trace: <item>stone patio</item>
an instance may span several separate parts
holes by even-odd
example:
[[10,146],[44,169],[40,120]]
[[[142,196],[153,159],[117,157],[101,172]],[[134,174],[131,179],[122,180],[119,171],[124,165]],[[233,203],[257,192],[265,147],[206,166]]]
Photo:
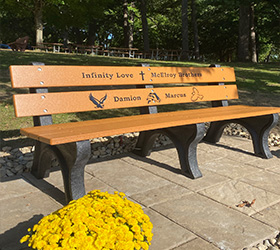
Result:
[[[178,159],[174,148],[165,148],[157,149],[148,158],[141,158],[130,153],[115,157],[109,157],[87,163],[85,177],[86,191],[98,189],[112,193],[116,190],[126,193],[128,198],[142,205],[144,210],[149,216],[154,226],[153,230],[154,236],[149,250],[208,250],[223,249],[234,250],[248,248],[277,235],[280,229],[280,147],[271,148],[274,158],[267,160],[258,158],[253,155],[251,142],[246,139],[224,136],[218,145],[200,143],[198,150],[198,160],[203,177],[195,180],[191,180],[180,174]],[[24,173],[12,178],[4,178],[0,183],[0,250],[14,250],[25,249],[26,245],[19,243],[20,238],[27,233],[27,228],[38,222],[42,217],[62,207],[65,203],[61,172],[54,168],[49,177],[39,181],[29,173]],[[245,201],[252,202],[251,206],[238,206]]]

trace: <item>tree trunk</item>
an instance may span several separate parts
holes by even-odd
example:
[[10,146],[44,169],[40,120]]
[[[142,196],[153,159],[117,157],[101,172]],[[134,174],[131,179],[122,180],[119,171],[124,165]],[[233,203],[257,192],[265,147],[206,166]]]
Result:
[[188,35],[188,0],[182,0],[182,49],[181,60],[188,60],[189,58],[189,52]]
[[[133,38],[134,26],[134,12],[132,9],[129,14],[130,18],[129,25],[129,39],[128,48],[133,48],[134,36]],[[133,2],[131,2],[131,7],[134,8],[135,8],[135,3]]]
[[123,7],[123,16],[124,22],[123,26],[124,36],[124,47],[127,48],[129,47],[129,28],[128,11],[128,4],[127,0],[124,0]]
[[254,16],[254,3],[251,4],[250,13],[250,41],[251,57],[251,61],[255,63],[257,63],[257,54],[256,37],[255,29]]
[[34,18],[35,22],[36,38],[36,45],[40,45],[38,44],[43,43],[43,12],[42,14],[43,8],[43,0],[37,0],[35,1]]
[[251,60],[250,59],[249,52],[250,32],[250,5],[240,5],[239,14],[239,32],[238,51],[238,60],[243,62]]
[[194,36],[194,55],[196,60],[200,59],[199,58],[199,46],[198,33],[197,20],[196,15],[197,17],[196,5],[196,1],[194,0],[192,0],[191,4],[192,12],[192,21]]
[[75,38],[75,43],[79,44],[83,44],[83,38],[80,28],[76,27],[72,27]]
[[88,36],[87,43],[89,45],[94,45],[95,41],[96,33],[96,19],[95,21],[94,19],[90,21],[89,26]]
[[67,28],[63,31],[62,35],[63,37],[63,47],[66,47],[64,48],[68,47],[69,40],[69,36]]
[[143,38],[144,48],[144,52],[149,52],[150,48],[149,46],[149,42],[148,25],[147,19],[146,12],[147,14],[146,8],[146,4],[145,0],[141,0],[140,8],[141,14],[142,26]]

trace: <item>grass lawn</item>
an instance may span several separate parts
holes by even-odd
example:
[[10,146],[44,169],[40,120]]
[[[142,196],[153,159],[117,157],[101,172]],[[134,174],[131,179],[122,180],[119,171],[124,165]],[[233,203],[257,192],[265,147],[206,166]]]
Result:
[[[151,66],[174,66],[197,67],[208,67],[212,62],[205,63],[191,62],[161,61],[138,59],[84,55],[68,54],[43,53],[35,52],[16,52],[1,50],[0,55],[0,114],[1,112],[0,120],[1,138],[4,139],[10,137],[19,135],[19,128],[23,127],[32,126],[32,118],[15,118],[13,109],[12,98],[13,94],[20,91],[11,89],[10,77],[8,69],[10,65],[27,65],[33,62],[43,62],[47,65],[79,65],[136,66],[142,63],[147,63]],[[237,84],[239,89],[240,101],[235,101],[235,103],[239,103],[255,105],[280,106],[280,63],[266,64],[238,63],[227,63],[220,66],[225,66],[234,67],[236,72]],[[99,112],[92,112],[68,114],[57,115],[53,116],[54,122],[57,123],[72,121],[77,121],[91,119],[95,119],[112,115],[117,116],[128,115],[138,111],[125,109],[119,110],[107,111],[103,113]],[[186,105],[177,105],[172,107],[179,110]]]

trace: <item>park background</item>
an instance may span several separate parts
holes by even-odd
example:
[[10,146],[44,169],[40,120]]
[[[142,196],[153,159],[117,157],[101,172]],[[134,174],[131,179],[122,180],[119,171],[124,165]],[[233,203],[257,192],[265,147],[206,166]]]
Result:
[[141,0],[136,1],[126,0],[121,1],[113,0],[105,0],[101,1],[95,0],[2,0],[0,6],[0,43],[7,44],[14,41],[20,37],[29,36],[29,48],[44,43],[63,43],[65,47],[74,44],[95,45],[106,49],[112,47],[137,48],[141,51],[147,52],[152,49],[179,50],[181,54],[180,60],[211,60],[223,62],[238,61],[263,62],[279,61],[280,45],[280,6],[278,0],[237,0],[233,1],[229,0]]
[[[2,0],[0,6],[0,39],[2,44],[9,44],[20,37],[29,36],[28,48],[25,52],[17,52],[5,49],[0,50],[0,108],[1,116],[0,131],[1,147],[9,146],[18,147],[31,143],[19,134],[19,128],[33,126],[31,117],[21,118],[15,118],[12,97],[18,91],[11,88],[9,65],[24,65],[34,62],[42,62],[48,65],[80,65],[135,66],[146,63],[152,66],[207,67],[211,64],[234,67],[238,86],[240,99],[231,101],[235,104],[242,104],[260,106],[279,106],[280,94],[280,56],[280,6],[278,0],[258,1],[182,0],[121,1],[109,0],[100,1],[92,0],[70,0],[66,1],[58,0]],[[44,43],[62,43],[66,47],[72,44],[78,44],[86,46],[98,46],[102,49],[109,49],[114,47],[135,48],[148,53],[150,49],[171,50],[180,50],[180,61],[153,60],[144,58],[126,58],[81,53],[66,51],[68,53],[48,53],[44,50],[33,49],[36,45]],[[137,110],[122,109],[107,113],[93,112],[53,115],[54,123],[95,119],[113,116],[129,115]],[[273,145],[280,145],[280,122],[269,137]],[[236,135],[247,136],[242,128],[232,127],[228,133]],[[190,108],[188,105],[172,105],[174,110]],[[205,106],[203,102],[197,108]],[[161,107],[159,111],[164,111],[165,107]]]

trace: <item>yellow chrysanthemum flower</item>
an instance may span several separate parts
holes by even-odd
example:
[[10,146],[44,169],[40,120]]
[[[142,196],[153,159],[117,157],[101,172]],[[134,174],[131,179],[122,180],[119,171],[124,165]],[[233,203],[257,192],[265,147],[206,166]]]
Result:
[[71,201],[68,205],[57,211],[41,219],[32,229],[28,229],[29,235],[24,236],[20,241],[21,243],[28,241],[31,248],[38,250],[131,250],[148,250],[152,237],[152,224],[148,216],[145,215],[140,205],[126,199],[125,194],[117,192],[113,195],[99,190],[95,190],[90,192],[85,196],[77,200]]

